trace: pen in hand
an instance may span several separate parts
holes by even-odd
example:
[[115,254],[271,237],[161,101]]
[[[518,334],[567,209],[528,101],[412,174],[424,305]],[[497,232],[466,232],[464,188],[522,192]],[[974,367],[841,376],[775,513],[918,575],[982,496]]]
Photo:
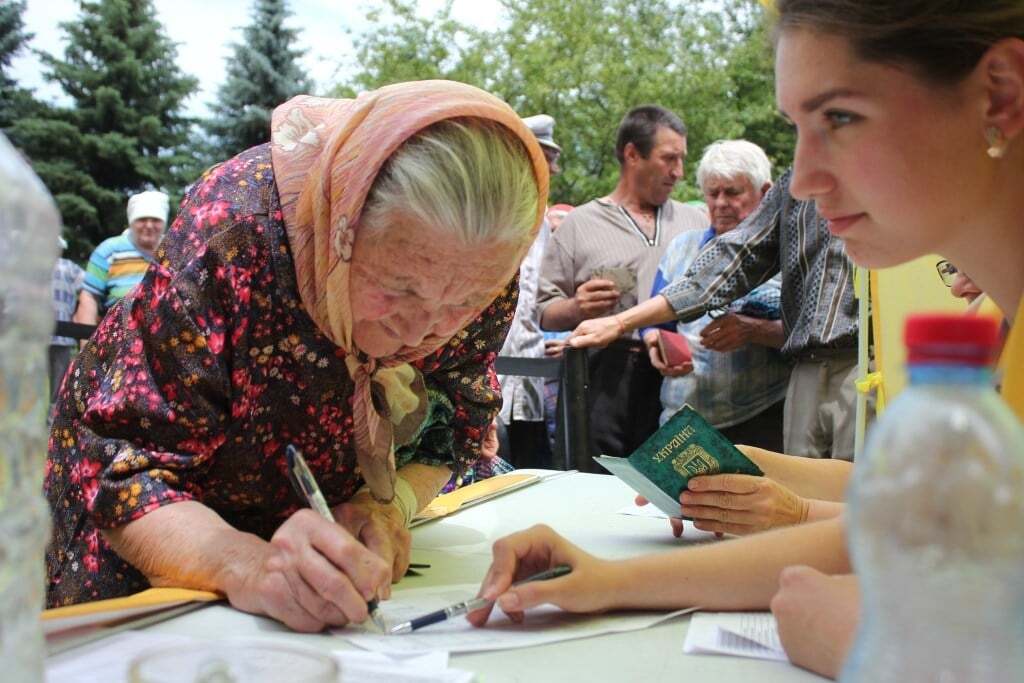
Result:
[[[394,626],[388,630],[389,635],[406,634],[424,627],[483,608],[494,601],[482,597],[478,597],[456,603],[442,609]],[[572,568],[567,565],[559,565],[542,572],[533,575],[512,584],[513,586],[535,581],[540,581],[554,579],[569,574]]]
[[[309,506],[330,522],[335,523],[333,515],[318,485],[301,452],[293,445],[289,444],[286,448],[286,455],[289,477],[293,486],[300,497],[307,501]],[[383,631],[385,626],[382,616],[379,610],[379,601],[374,598],[367,601],[367,609],[371,620],[378,629]]]

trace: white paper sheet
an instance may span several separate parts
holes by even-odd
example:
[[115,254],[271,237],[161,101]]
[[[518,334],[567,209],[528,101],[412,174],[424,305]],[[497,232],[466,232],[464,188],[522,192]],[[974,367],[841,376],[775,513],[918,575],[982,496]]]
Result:
[[[173,635],[161,635],[137,631],[126,631],[94,644],[48,659],[46,663],[46,683],[127,683],[129,663],[138,655],[166,647],[188,648],[209,645],[208,641]],[[382,653],[357,650],[339,650],[332,653],[339,663],[344,679],[369,683],[471,683],[473,672],[457,669],[448,669],[448,652],[433,652],[419,653],[414,656],[391,656]],[[223,642],[257,642],[252,640],[228,640]],[[258,642],[271,642],[261,638]]]
[[[352,627],[334,631],[354,645],[373,651],[394,653],[442,650],[453,652],[471,652],[520,648],[612,633],[644,629],[693,610],[689,609],[668,613],[637,612],[594,615],[578,615],[567,613],[553,606],[545,606],[528,611],[524,624],[515,624],[496,608],[486,628],[474,628],[462,616],[406,635],[382,635]],[[380,608],[389,625],[400,623],[473,596],[479,587],[475,584],[415,589],[396,593],[392,600],[382,603]]]
[[182,636],[157,634],[133,631],[125,631],[111,637],[47,659],[45,666],[45,680],[49,683],[117,683],[127,682],[129,664],[137,655],[163,647],[178,646],[187,647],[202,641]]
[[641,506],[635,504],[631,504],[618,510],[617,513],[622,515],[654,518],[669,519],[667,515],[652,504]]
[[338,650],[333,653],[341,668],[342,679],[370,683],[470,683],[474,676],[473,672],[457,669],[448,669],[448,652],[432,652],[401,656],[388,655],[383,653],[358,650]]
[[752,658],[782,661],[789,661],[779,639],[776,621],[772,614],[767,612],[731,612],[729,613],[697,613],[691,618],[684,646],[684,652],[690,654],[721,654]]

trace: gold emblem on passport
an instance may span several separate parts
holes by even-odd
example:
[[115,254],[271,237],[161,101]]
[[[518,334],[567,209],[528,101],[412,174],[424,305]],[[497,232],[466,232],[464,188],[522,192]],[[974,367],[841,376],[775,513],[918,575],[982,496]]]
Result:
[[683,477],[688,477],[719,473],[719,462],[711,456],[704,448],[696,444],[691,444],[672,460],[672,468]]

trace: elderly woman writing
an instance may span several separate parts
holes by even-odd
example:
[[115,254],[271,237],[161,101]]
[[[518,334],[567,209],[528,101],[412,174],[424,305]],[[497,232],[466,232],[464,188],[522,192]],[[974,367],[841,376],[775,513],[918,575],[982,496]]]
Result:
[[[47,556],[49,606],[123,595],[156,584],[219,590],[239,609],[273,617],[298,630],[310,630],[366,619],[366,599],[387,596],[409,561],[407,521],[449,481],[470,469],[500,400],[492,364],[515,311],[516,271],[540,224],[547,197],[547,164],[531,133],[506,104],[475,88],[444,81],[394,85],[348,100],[294,99],[274,111],[271,143],[247,151],[207,172],[190,190],[144,281],[108,315],[69,372],[55,410],[45,484],[56,527]],[[302,450],[333,511],[337,524],[308,511],[289,485],[284,454],[289,443]]]

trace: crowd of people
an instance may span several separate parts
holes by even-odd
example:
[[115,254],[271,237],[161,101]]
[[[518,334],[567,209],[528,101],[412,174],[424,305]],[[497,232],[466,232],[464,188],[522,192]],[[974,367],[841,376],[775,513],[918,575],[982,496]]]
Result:
[[[550,465],[542,383],[494,375],[496,355],[556,356],[564,345],[589,349],[592,452],[627,456],[685,402],[698,408],[766,474],[696,476],[680,497],[680,511],[700,529],[742,537],[614,562],[593,557],[544,526],[499,540],[480,594],[514,617],[543,602],[576,612],[639,608],[774,609],[790,660],[824,675],[837,675],[857,626],[859,594],[846,546],[842,499],[852,469],[857,326],[853,264],[878,269],[939,252],[939,274],[960,297],[991,299],[1007,321],[1001,395],[1024,421],[1024,333],[1012,324],[1024,308],[1024,195],[1017,191],[1024,168],[1024,7],[1014,0],[908,4],[836,0],[777,0],[776,73],[777,103],[798,131],[792,167],[774,182],[765,152],[748,140],[719,141],[704,149],[696,174],[707,210],[671,199],[688,154],[686,127],[678,114],[652,104],[626,111],[614,141],[620,176],[612,192],[577,207],[547,206],[549,178],[563,161],[550,116],[521,117],[501,100],[470,86],[438,81],[396,84],[343,101],[300,96],[275,109],[270,142],[216,165],[191,186],[166,234],[167,196],[146,192],[128,201],[129,230],[97,247],[84,274],[58,262],[54,300],[65,317],[78,289],[76,320],[100,325],[64,374],[56,393],[45,486],[56,524],[47,556],[49,606],[123,595],[156,584],[219,590],[238,609],[270,616],[304,632],[366,619],[366,599],[387,597],[409,562],[409,520],[442,490],[503,467]],[[304,509],[287,480],[284,451],[290,444],[302,450],[336,517],[334,524]],[[661,354],[659,324],[687,339],[693,360],[671,365]],[[513,585],[524,576],[561,563],[573,572],[550,581]],[[484,627],[490,606],[469,616]]]

